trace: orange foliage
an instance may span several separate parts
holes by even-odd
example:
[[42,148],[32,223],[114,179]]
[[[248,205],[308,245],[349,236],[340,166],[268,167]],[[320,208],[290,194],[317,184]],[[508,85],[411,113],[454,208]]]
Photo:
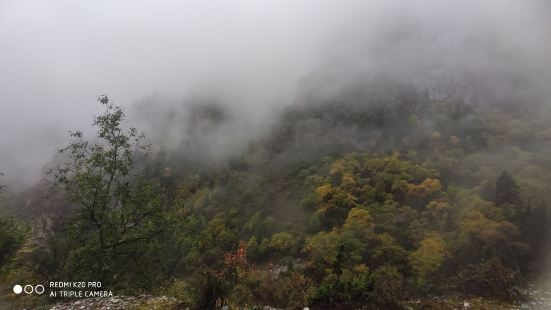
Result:
[[244,241],[240,241],[237,249],[234,253],[230,252],[228,252],[224,253],[224,265],[227,267],[241,267],[246,265],[247,263],[247,247],[245,242]]
[[441,191],[442,187],[440,182],[438,179],[426,178],[422,183],[418,185],[414,184],[409,184],[409,190],[408,195],[412,197],[419,198],[424,198]]

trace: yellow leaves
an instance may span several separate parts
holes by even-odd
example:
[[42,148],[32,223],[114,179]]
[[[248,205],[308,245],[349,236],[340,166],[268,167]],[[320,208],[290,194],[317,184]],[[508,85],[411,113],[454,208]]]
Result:
[[[400,158],[400,153],[395,153],[388,155],[375,155],[367,153],[351,154],[335,160],[323,169],[326,173],[319,176],[320,183],[314,184],[310,183],[310,188],[314,189],[311,193],[313,203],[311,204],[318,212],[320,222],[328,228],[341,227],[347,220],[348,212],[354,208],[366,208],[370,206],[379,205],[387,201],[394,201],[400,204],[412,206],[418,209],[423,208],[430,200],[441,199],[443,188],[437,177],[438,173],[423,164],[417,164]],[[376,223],[380,226],[393,227],[392,218],[395,216],[385,215],[387,219]],[[372,215],[378,216],[378,213],[385,213],[389,214],[395,211],[380,211],[372,211]],[[370,220],[366,220],[365,226],[373,225]],[[444,218],[435,212],[436,218]]]
[[426,208],[428,212],[429,215],[434,219],[444,219],[449,213],[451,208],[449,204],[447,202],[441,201],[435,200],[437,201],[432,201],[428,204]]
[[357,184],[353,174],[351,173],[344,173],[342,177],[342,183],[343,187],[348,188],[352,188],[356,186]]
[[351,154],[341,159],[334,161],[331,166],[329,172],[330,176],[334,178],[340,178],[343,185],[348,187],[356,185],[356,181],[354,176],[360,168],[360,164],[357,159],[357,154]]
[[409,190],[408,195],[415,198],[425,198],[433,194],[440,192],[442,189],[442,185],[438,179],[426,178],[422,183],[418,185],[414,184],[409,184]]
[[410,254],[410,263],[412,267],[418,275],[418,284],[422,285],[429,274],[437,271],[443,263],[449,254],[445,240],[437,233],[433,232],[420,242],[420,244],[417,250]]
[[340,237],[337,231],[334,230],[328,233],[326,232],[321,232],[311,237],[307,238],[304,246],[303,251],[309,254],[311,261],[315,262],[318,264],[326,264],[329,266],[335,262],[337,258],[338,250],[340,243]]
[[427,205],[427,209],[433,213],[441,213],[450,208],[449,204],[445,202],[441,201],[432,201]]
[[351,259],[359,262],[365,254],[367,247],[367,243],[369,239],[370,233],[373,227],[373,221],[367,210],[359,208],[353,208],[348,212],[348,216],[345,223],[342,227],[341,234],[342,242],[348,250],[348,255]]
[[370,269],[369,268],[367,265],[363,264],[359,264],[359,265],[354,266],[354,270],[356,274],[363,275],[364,275],[368,274]]
[[367,226],[370,226],[372,222],[372,218],[367,210],[359,208],[354,208],[349,211],[346,221],[345,225],[355,223]]
[[486,218],[483,213],[477,210],[471,210],[466,213],[462,218],[459,223],[459,227],[462,232],[470,233],[474,233],[483,229],[488,228],[494,227],[496,223]]
[[515,234],[517,229],[515,225],[506,221],[497,221],[489,218],[481,212],[477,210],[471,210],[464,214],[459,222],[459,230],[464,233],[472,235],[484,242],[489,243],[496,243],[506,239],[508,234]]
[[329,194],[330,194],[332,190],[332,186],[328,183],[326,183],[321,186],[320,186],[315,189],[315,193],[322,199],[326,199]]
[[340,160],[336,160],[331,166],[329,173],[332,176],[337,176],[341,174],[345,171],[344,163],[342,159]]

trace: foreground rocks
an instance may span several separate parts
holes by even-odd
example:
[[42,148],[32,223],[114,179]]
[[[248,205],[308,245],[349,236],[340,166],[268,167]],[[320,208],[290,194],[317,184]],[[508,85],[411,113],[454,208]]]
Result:
[[[436,297],[429,299],[408,301],[402,304],[403,308],[413,310],[421,309],[462,310],[472,309],[483,310],[544,310],[551,309],[551,293],[544,291],[529,291],[530,299],[524,302],[511,303],[481,298],[471,298],[467,299],[455,298],[444,298]],[[146,295],[139,296],[118,296],[107,298],[91,298],[68,301],[57,304],[49,309],[52,310],[124,310],[128,309],[133,310],[174,310],[187,309],[180,301],[174,298],[164,296],[158,297]],[[281,309],[265,306],[256,309],[269,310],[279,310]],[[228,306],[220,308],[223,310],[229,310]],[[371,309],[369,306],[361,309]]]
[[140,296],[118,296],[107,298],[89,298],[60,303],[50,308],[50,310],[124,310],[129,309],[142,310],[162,310],[166,309],[170,310],[185,309],[181,303],[177,299],[164,296],[158,297],[144,295]]
[[526,296],[526,301],[508,302],[479,297],[467,298],[458,298],[448,297],[444,298],[440,297],[436,297],[429,299],[408,301],[402,304],[405,309],[412,310],[423,310],[427,309],[450,310],[547,310],[551,309],[551,293],[546,291],[537,291],[533,290],[524,292]]
[[533,290],[529,292],[529,296],[530,296],[529,300],[521,304],[518,309],[535,310],[540,310],[538,309],[546,310],[551,309],[551,292],[544,290]]

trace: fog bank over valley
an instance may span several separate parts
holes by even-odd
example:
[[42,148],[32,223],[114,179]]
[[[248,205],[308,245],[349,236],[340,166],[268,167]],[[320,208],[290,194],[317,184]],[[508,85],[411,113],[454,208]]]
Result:
[[[466,88],[484,100],[517,104],[548,104],[549,96],[551,40],[550,5],[544,1],[523,2],[490,0],[473,3],[462,1],[288,1],[98,1],[55,1],[55,5],[39,1],[8,1],[0,2],[0,92],[3,96],[0,100],[0,171],[5,173],[4,181],[16,187],[33,183],[40,177],[43,165],[50,161],[55,149],[65,144],[67,130],[90,129],[90,115],[100,113],[95,97],[105,94],[124,106],[133,125],[147,132],[154,147],[172,149],[187,145],[192,131],[195,140],[205,139],[200,150],[206,158],[219,159],[242,151],[250,140],[267,134],[285,107],[303,102],[305,96],[321,101],[338,96],[351,85],[382,78],[430,90],[437,96],[447,80]],[[201,105],[218,111],[220,124],[202,125],[202,129],[193,129],[193,114]]]

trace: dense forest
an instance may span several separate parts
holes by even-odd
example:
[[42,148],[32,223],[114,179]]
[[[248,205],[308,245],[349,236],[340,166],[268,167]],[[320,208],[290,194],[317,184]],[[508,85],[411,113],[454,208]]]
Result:
[[[548,204],[551,180],[551,110],[544,104],[517,102],[517,98],[496,98],[450,83],[447,88],[431,89],[386,81],[358,83],[330,97],[318,97],[316,89],[305,91],[299,100],[285,109],[267,134],[250,142],[246,149],[214,164],[189,155],[190,142],[168,150],[148,144],[146,135],[125,125],[125,110],[103,95],[99,100],[105,111],[91,120],[98,135],[88,138],[80,131],[71,131],[68,145],[59,151],[45,170],[43,180],[21,194],[2,187],[0,229],[0,262],[2,283],[32,282],[43,283],[58,279],[98,281],[118,295],[146,294],[175,297],[183,308],[212,309],[227,306],[232,309],[257,309],[267,306],[285,309],[313,308],[382,309],[431,308],[431,298],[481,298],[509,304],[531,298],[526,290],[540,280],[549,246],[549,217]],[[227,113],[221,104],[193,106],[189,131],[207,130],[224,122]],[[41,297],[18,299],[7,293],[6,297],[21,305],[42,305],[57,301]]]

